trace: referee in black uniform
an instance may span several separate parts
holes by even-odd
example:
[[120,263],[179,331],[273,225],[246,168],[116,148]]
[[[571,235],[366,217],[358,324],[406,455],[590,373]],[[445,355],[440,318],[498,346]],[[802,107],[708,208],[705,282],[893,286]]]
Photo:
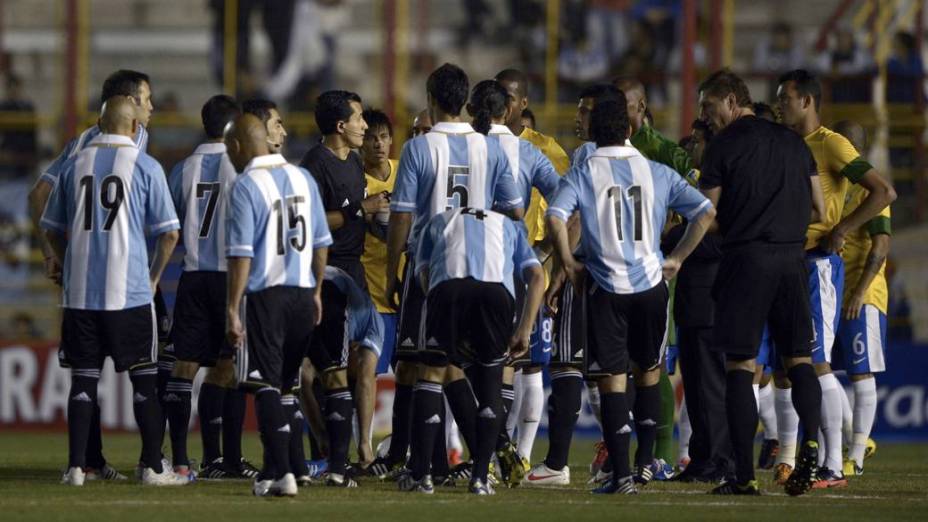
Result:
[[726,410],[735,459],[735,478],[712,490],[717,494],[759,495],[753,467],[753,444],[758,418],[752,387],[756,356],[766,323],[793,385],[793,402],[804,429],[804,439],[796,467],[785,487],[790,496],[808,492],[816,475],[818,445],[816,439],[820,423],[821,389],[810,358],[813,336],[803,247],[812,212],[812,183],[817,183],[815,162],[802,138],[787,128],[754,116],[749,91],[742,80],[726,69],[712,74],[699,88],[700,118],[707,122],[715,134],[703,157],[700,188],[718,209],[717,222],[722,238],[722,257],[712,292],[716,307],[712,347],[726,356]]

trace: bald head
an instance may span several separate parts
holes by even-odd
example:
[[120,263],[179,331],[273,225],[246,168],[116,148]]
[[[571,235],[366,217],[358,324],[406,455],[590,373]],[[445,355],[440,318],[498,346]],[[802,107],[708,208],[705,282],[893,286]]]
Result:
[[863,126],[856,122],[848,120],[843,120],[838,122],[833,126],[833,130],[848,139],[861,156],[866,154],[868,146],[867,139],[867,133]]
[[428,133],[431,129],[433,125],[428,109],[423,109],[414,119],[413,124],[412,135],[415,137]]
[[138,121],[137,113],[138,107],[134,101],[129,96],[112,96],[104,103],[98,123],[99,127],[104,133],[120,135],[130,137],[134,137],[137,129]]
[[267,131],[264,122],[253,114],[245,113],[237,117],[227,125],[224,134],[224,139],[231,162],[239,172],[243,171],[252,159],[259,156],[270,154]]
[[636,133],[640,128],[646,124],[647,102],[645,87],[640,81],[634,78],[626,77],[621,77],[613,80],[613,85],[624,93],[627,101],[629,118],[632,129],[632,134]]

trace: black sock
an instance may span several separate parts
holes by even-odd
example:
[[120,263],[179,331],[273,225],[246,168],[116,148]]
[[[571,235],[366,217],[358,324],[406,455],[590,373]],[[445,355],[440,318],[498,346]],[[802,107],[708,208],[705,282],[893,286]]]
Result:
[[753,446],[758,420],[758,414],[752,387],[753,379],[753,372],[742,370],[727,371],[726,380],[726,405],[730,436],[734,451],[735,471],[737,482],[742,484],[754,479]]
[[289,451],[289,459],[291,469],[297,477],[306,476],[310,474],[306,463],[304,445],[303,447],[304,418],[299,406],[299,401],[295,395],[286,395],[281,398],[281,403],[283,407],[285,416],[288,420],[290,424]]
[[612,465],[614,480],[622,479],[631,475],[629,460],[629,451],[630,437],[632,429],[629,423],[629,410],[626,393],[601,393],[600,397],[604,440],[609,452],[609,459]]
[[821,401],[822,395],[820,382],[812,365],[807,363],[803,363],[794,366],[788,370],[788,376],[792,384],[792,402],[796,410],[803,428],[803,443],[808,440],[816,440],[821,422]]
[[135,417],[142,439],[142,448],[141,459],[144,465],[157,473],[161,473],[163,469],[161,461],[161,445],[163,438],[163,415],[157,395],[157,370],[155,366],[129,371],[133,389],[133,408]]
[[437,477],[447,477],[450,473],[450,468],[448,458],[446,439],[446,425],[447,413],[444,399],[442,399],[440,409],[440,415],[441,421],[438,429],[438,433],[433,448],[431,463],[432,474]]
[[352,425],[353,403],[350,391],[346,388],[339,388],[327,391],[324,414],[330,449],[328,468],[330,473],[344,475],[347,463],[348,451],[352,435]]
[[258,390],[255,396],[256,411],[265,449],[265,470],[275,480],[281,479],[285,474],[290,472],[289,459],[289,448],[290,424],[284,415],[280,400],[280,392],[276,389],[268,387]]
[[[502,383],[501,393],[502,403],[502,414],[504,419],[507,418],[512,407],[514,400],[515,392],[512,384]],[[512,442],[506,427],[506,422],[501,422],[496,444],[496,451],[502,450],[507,447]]]
[[99,402],[95,401],[93,405],[93,410],[90,425],[90,430],[87,443],[86,458],[86,465],[91,468],[97,469],[101,469],[105,466],[106,461],[102,453],[102,435],[101,416]]
[[552,375],[551,382],[551,392],[548,402],[549,424],[549,449],[544,463],[552,470],[561,470],[567,465],[572,436],[579,415],[583,382],[580,373],[566,372]]
[[168,419],[173,461],[174,466],[189,466],[189,460],[187,452],[187,441],[188,429],[191,413],[192,380],[175,377],[171,377],[161,391],[162,406],[166,409],[165,414]]
[[160,421],[161,431],[161,440],[163,440],[168,426],[168,410],[167,406],[164,402],[164,397],[168,382],[172,375],[175,362],[173,355],[169,355],[160,357],[157,366],[157,370],[156,391],[162,416]]
[[325,459],[327,457],[323,454],[317,439],[320,435],[312,432],[311,426],[307,426],[306,432],[310,447],[310,459],[314,461]]
[[198,398],[198,411],[203,449],[203,465],[209,464],[221,457],[220,440],[223,429],[223,407],[227,389],[214,384],[204,382],[200,388]]
[[440,418],[441,404],[443,400],[442,387],[440,383],[421,380],[414,386],[411,437],[411,454],[409,465],[413,478],[417,480],[430,473],[430,466],[434,445],[441,423]]
[[473,466],[472,477],[486,482],[490,460],[493,455],[500,429],[500,424],[503,420],[503,408],[500,390],[501,391],[503,368],[500,364],[491,366],[481,366],[478,371],[478,379],[475,383],[475,391],[478,396],[479,404],[476,422],[476,451],[473,456]]
[[97,401],[97,392],[100,370],[96,369],[74,369],[71,373],[71,386],[69,394],[68,411],[69,457],[69,467],[86,467],[87,463],[86,459],[88,440],[90,433],[94,406]]
[[392,417],[392,432],[387,460],[392,464],[406,462],[409,449],[413,391],[413,386],[396,384],[395,389]]
[[643,387],[636,387],[636,399],[633,412],[638,446],[636,450],[635,462],[637,466],[648,466],[653,462],[654,447],[657,436],[657,429],[660,418],[660,391],[658,385]]
[[222,404],[222,448],[223,462],[225,466],[237,468],[242,459],[241,441],[245,417],[247,394],[242,390],[237,388],[225,389],[225,395]]
[[460,433],[472,457],[476,453],[477,441],[476,427],[477,401],[467,379],[460,379],[444,385],[444,391],[453,416],[458,425]]

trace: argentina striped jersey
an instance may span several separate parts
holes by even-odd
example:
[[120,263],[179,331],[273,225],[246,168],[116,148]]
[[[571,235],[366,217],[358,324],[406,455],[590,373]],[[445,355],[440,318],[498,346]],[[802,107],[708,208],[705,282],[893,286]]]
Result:
[[[98,126],[94,125],[81,133],[78,137],[71,140],[59,155],[46,169],[40,178],[52,185],[55,185],[66,161],[81,151],[95,138],[102,133]],[[143,152],[147,152],[148,137],[148,133],[144,126],[139,125],[134,141],[137,148]]]
[[537,188],[546,200],[550,200],[554,195],[557,189],[560,177],[550,160],[537,148],[533,144],[514,135],[507,126],[492,124],[489,133],[489,137],[497,141],[508,159],[516,184],[517,188],[525,206],[529,204],[532,188]]

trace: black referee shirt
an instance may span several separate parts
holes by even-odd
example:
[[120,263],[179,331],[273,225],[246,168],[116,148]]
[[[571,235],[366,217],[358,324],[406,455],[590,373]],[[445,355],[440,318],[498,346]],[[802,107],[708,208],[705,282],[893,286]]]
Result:
[[803,245],[812,210],[810,176],[816,175],[816,165],[808,146],[798,134],[784,126],[752,116],[745,116],[728,125],[713,138],[706,149],[701,168],[700,187],[706,189],[721,187],[722,191],[717,207],[717,218],[723,238],[721,247],[725,249],[752,244],[781,244],[788,246]]

